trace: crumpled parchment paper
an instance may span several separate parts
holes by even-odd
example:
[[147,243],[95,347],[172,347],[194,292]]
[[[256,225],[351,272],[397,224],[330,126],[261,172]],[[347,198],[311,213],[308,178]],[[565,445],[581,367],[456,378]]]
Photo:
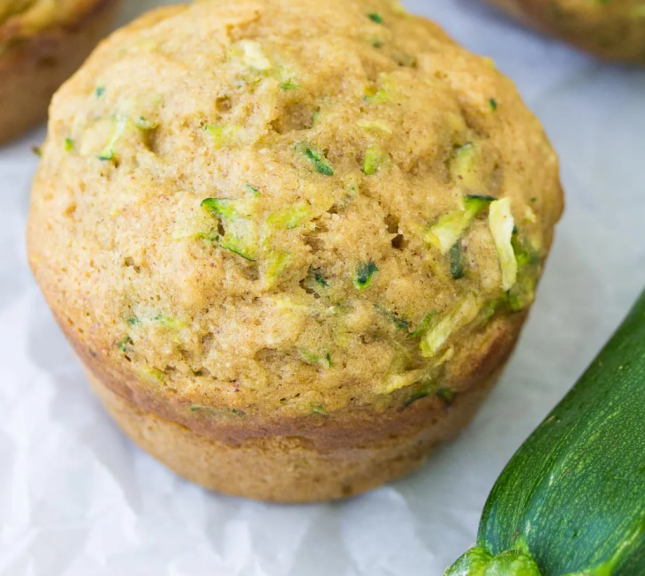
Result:
[[[624,315],[645,281],[645,71],[606,65],[528,32],[473,0],[407,0],[407,8],[435,19],[470,50],[493,57],[499,68],[514,79],[530,107],[540,117],[560,154],[568,204],[536,303],[518,350],[498,387],[473,424],[452,445],[442,448],[422,470],[406,479],[350,501],[323,505],[285,506],[251,502],[209,493],[174,476],[130,443],[109,420],[89,390],[81,370],[46,307],[26,265],[24,237],[30,182],[38,160],[29,149],[44,140],[43,128],[0,150],[0,576],[441,576],[443,569],[474,541],[479,515],[493,482],[512,453],[576,379]],[[122,23],[158,3],[151,0],[130,0],[123,13]]]

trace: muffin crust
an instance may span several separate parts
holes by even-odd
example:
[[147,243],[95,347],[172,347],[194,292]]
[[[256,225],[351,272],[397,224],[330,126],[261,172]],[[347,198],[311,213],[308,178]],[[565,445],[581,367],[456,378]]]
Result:
[[[250,497],[298,501],[342,497],[341,472],[310,493],[282,479],[262,492],[250,456],[229,460],[225,448],[249,455],[261,449],[270,468],[273,446],[302,443],[300,467],[320,479],[328,458],[337,458],[350,476],[353,449],[364,444],[384,453],[355,465],[375,482],[356,481],[351,494],[406,472],[438,441],[453,435],[473,413],[511,352],[531,303],[562,207],[557,160],[537,120],[526,109],[511,84],[490,63],[459,48],[436,25],[405,13],[398,4],[385,0],[276,0],[227,3],[212,0],[154,11],[109,38],[54,98],[43,159],[34,185],[28,235],[30,263],[44,294],[108,407],[137,441],[180,473],[225,492],[228,462],[244,463]],[[197,450],[198,445],[211,455],[202,462],[220,463],[218,474],[191,469],[171,451]],[[396,457],[397,445],[405,465],[384,465]],[[143,438],[146,421],[158,432]],[[240,442],[255,449],[239,452]]]
[[100,39],[106,35],[121,0],[69,0],[58,2],[40,1],[34,2],[9,2],[0,13],[0,108],[0,143],[11,140],[46,118],[48,107],[53,93],[78,68]]
[[489,0],[518,19],[542,32],[552,35],[581,49],[592,53],[606,59],[641,64],[645,64],[645,4],[640,0],[615,0],[607,1],[561,0],[554,2],[547,0]]

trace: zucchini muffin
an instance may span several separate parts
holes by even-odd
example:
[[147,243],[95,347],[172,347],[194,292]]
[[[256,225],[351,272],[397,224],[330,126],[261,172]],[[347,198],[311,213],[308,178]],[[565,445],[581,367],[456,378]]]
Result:
[[106,34],[120,0],[0,0],[0,144],[19,135],[27,129],[45,119],[52,94],[80,65],[101,38]]
[[645,64],[645,0],[545,0],[488,0],[530,26],[606,59]]
[[110,37],[53,99],[47,140],[33,191],[27,239],[31,266],[47,300],[109,412],[138,444],[183,476],[214,490],[255,498],[282,501],[326,500],[357,494],[414,470],[438,442],[453,437],[470,419],[509,358],[532,299],[562,206],[557,160],[537,120],[526,109],[513,86],[489,60],[472,55],[451,41],[434,23],[408,14],[390,0],[245,0],[234,3],[212,0],[154,11]]

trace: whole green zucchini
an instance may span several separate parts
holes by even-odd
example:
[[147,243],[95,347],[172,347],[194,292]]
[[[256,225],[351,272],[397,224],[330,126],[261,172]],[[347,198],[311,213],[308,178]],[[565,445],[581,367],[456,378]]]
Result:
[[645,576],[645,291],[618,330],[573,388],[518,450],[499,477],[488,499],[480,522],[477,544],[447,569],[445,576]]

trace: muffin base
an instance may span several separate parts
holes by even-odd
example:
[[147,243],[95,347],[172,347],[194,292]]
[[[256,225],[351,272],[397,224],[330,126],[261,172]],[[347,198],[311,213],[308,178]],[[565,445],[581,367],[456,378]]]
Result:
[[[642,39],[645,34],[645,27],[641,24],[636,24],[637,30],[636,34],[629,30],[629,25],[625,21],[611,22],[596,21],[590,22],[583,20],[584,16],[580,16],[579,21],[574,21],[578,28],[573,30],[563,26],[546,11],[544,0],[487,0],[492,4],[527,27],[568,44],[577,49],[586,52],[604,60],[641,65],[645,64],[645,40]],[[604,33],[605,41],[601,40]]]
[[121,0],[98,0],[93,9],[68,27],[54,32],[46,31],[27,40],[23,46],[0,58],[0,145],[20,135],[46,118],[49,104],[52,96],[59,86],[77,70],[96,45],[108,32]]
[[121,397],[105,385],[87,369],[86,373],[94,390],[113,419],[136,444],[179,475],[208,489],[231,495],[260,500],[297,503],[340,499],[359,494],[411,473],[422,464],[438,444],[454,438],[471,419],[501,374],[501,368],[475,387],[462,393],[432,421],[411,433],[363,443],[354,447],[319,450],[294,436],[273,436],[247,439],[234,443],[210,439],[184,426],[160,417]]

